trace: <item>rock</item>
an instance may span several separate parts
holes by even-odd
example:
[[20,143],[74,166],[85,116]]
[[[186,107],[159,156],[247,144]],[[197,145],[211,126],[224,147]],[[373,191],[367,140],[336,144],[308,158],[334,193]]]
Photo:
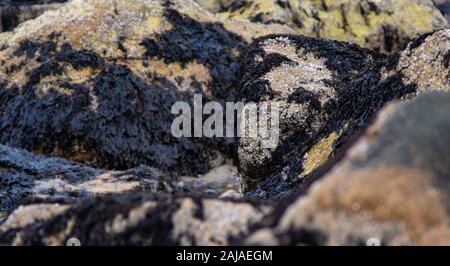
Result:
[[219,196],[219,198],[226,199],[238,199],[242,198],[242,194],[238,192],[235,190],[228,190],[226,191]]
[[300,192],[296,196],[273,205],[233,200],[223,200],[192,197],[172,198],[161,195],[143,195],[138,193],[90,198],[71,206],[53,203],[46,203],[21,207],[9,216],[0,226],[0,245],[64,245],[68,239],[76,236],[84,246],[95,245],[226,245],[235,244],[258,245],[365,245],[368,239],[377,238],[384,245],[432,245],[450,243],[450,218],[448,201],[450,182],[450,141],[448,132],[450,128],[450,94],[442,92],[424,93],[411,101],[391,104],[384,108],[376,120],[348,150],[342,150],[338,160],[322,175],[317,175],[311,187]]
[[388,85],[388,87],[397,86],[396,83],[402,83],[403,85],[416,87],[417,93],[422,93],[431,90],[447,91],[450,87],[450,76],[449,72],[450,66],[450,30],[443,30],[432,33],[429,33],[422,36],[409,43],[405,50],[393,56],[391,60],[391,65],[385,69],[382,76],[384,83],[380,86]]
[[54,10],[62,6],[62,4],[67,0],[55,0],[33,1],[19,1],[14,0],[10,1],[4,1],[0,2],[0,32],[9,31],[13,30],[16,26],[23,22],[37,17],[43,13],[48,10]]
[[203,175],[196,177],[183,176],[178,179],[184,184],[181,187],[185,188],[191,191],[192,194],[203,194],[209,191],[214,191],[213,194],[218,196],[227,191],[235,191],[237,194],[240,189],[240,181],[237,177],[237,168],[231,162],[212,169],[207,173]]
[[107,194],[119,194],[132,191],[139,192],[146,192],[152,194],[175,194],[183,191],[175,186],[169,177],[155,168],[143,166],[125,171],[108,171],[71,162],[58,158],[39,156],[22,150],[0,145],[0,214],[6,215],[22,204],[39,203],[49,203],[72,204],[82,199],[95,197]]
[[[0,245],[64,245],[68,239],[74,237],[78,238],[83,246],[98,245],[228,245],[230,240],[248,233],[250,226],[261,220],[272,210],[271,206],[223,200],[186,198],[159,200],[140,195],[125,195],[118,197],[110,197],[88,200],[63,211],[60,206],[29,206],[27,210],[47,208],[45,218],[40,211],[40,217],[35,217],[24,209],[20,209],[10,216],[7,221],[0,226]],[[33,223],[21,223],[30,216],[34,217]]]
[[438,8],[446,18],[449,23],[450,23],[450,2],[449,2],[446,0],[433,0],[433,1]]
[[258,138],[239,138],[239,168],[244,192],[251,198],[274,199],[285,197],[298,187],[302,180],[325,162],[331,156],[352,136],[369,122],[373,116],[386,102],[397,99],[410,99],[421,93],[434,90],[450,90],[449,68],[450,30],[442,30],[418,38],[410,43],[404,51],[390,57],[374,53],[346,43],[313,39],[301,36],[277,35],[260,38],[251,45],[243,67],[243,73],[240,98],[246,102],[277,102],[280,106],[280,141],[276,149],[262,149]]
[[431,0],[385,0],[381,1],[369,0],[327,0],[323,1],[309,0],[300,1],[296,0],[216,0],[210,1],[196,0],[206,8],[224,18],[232,18],[247,19],[251,21],[269,24],[274,23],[279,23],[287,25],[296,30],[297,33],[312,37],[351,42],[367,48],[382,52],[391,52],[401,49],[412,39],[422,34],[444,28],[448,28],[448,23]]
[[151,165],[173,175],[194,175],[206,173],[210,168],[217,166],[217,158],[230,157],[230,146],[222,140],[199,138],[174,138],[171,132],[171,124],[175,116],[171,114],[171,106],[178,101],[192,102],[193,93],[202,93],[205,99],[223,100],[233,93],[231,86],[237,77],[239,53],[253,38],[275,32],[291,32],[287,27],[274,25],[269,27],[244,21],[222,21],[201,8],[194,1],[132,0],[118,0],[113,2],[105,0],[75,0],[54,11],[49,11],[38,18],[24,23],[14,31],[0,35],[0,143],[47,155],[62,157],[74,161],[92,163],[98,167],[119,170],[135,167],[141,164]]
[[18,207],[8,218],[5,222],[0,223],[2,228],[5,230],[12,230],[17,229],[24,228],[33,224],[39,222],[52,219],[58,215],[63,213],[69,209],[69,205],[55,203],[53,204],[38,204]]
[[288,204],[271,226],[263,226],[246,239],[246,244],[319,245],[365,245],[369,238],[378,238],[383,245],[448,245],[450,241],[450,215],[449,211],[450,179],[450,115],[450,94],[436,92],[420,96],[411,102],[391,104],[382,111],[375,122],[357,142],[343,154],[341,159],[313,184],[306,193],[300,193],[293,202]]

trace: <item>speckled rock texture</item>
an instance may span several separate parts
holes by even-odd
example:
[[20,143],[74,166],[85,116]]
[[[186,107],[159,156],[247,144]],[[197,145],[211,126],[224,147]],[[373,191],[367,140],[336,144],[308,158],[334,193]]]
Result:
[[240,90],[241,101],[256,102],[276,101],[281,105],[280,122],[280,141],[276,149],[262,149],[258,138],[242,138],[238,140],[239,167],[244,191],[248,197],[270,199],[285,197],[302,182],[311,173],[321,165],[352,136],[369,122],[373,116],[386,102],[397,99],[410,99],[421,93],[429,91],[450,91],[449,57],[450,45],[450,30],[441,30],[431,34],[424,35],[411,42],[405,50],[390,57],[374,53],[346,43],[314,39],[301,36],[277,35],[260,38],[251,45],[243,67],[243,80]]
[[63,160],[65,159],[39,156],[22,150],[0,145],[0,220],[6,215],[22,204],[43,203],[73,204],[82,199],[95,197],[107,194],[119,194],[132,191],[137,192],[144,192],[154,194],[181,194],[184,190],[176,186],[171,178],[154,168],[144,166],[124,171],[109,171]]
[[248,233],[251,226],[260,221],[273,210],[271,206],[226,200],[189,198],[167,199],[157,199],[147,196],[131,194],[116,197],[110,197],[88,200],[70,208],[62,205],[35,205],[19,209],[10,216],[0,227],[0,245],[64,245],[69,238],[77,237],[83,245],[227,245],[231,240],[236,239]]
[[181,100],[191,102],[194,93],[202,93],[206,100],[223,100],[234,93],[231,85],[235,81],[239,55],[247,43],[259,36],[276,32],[291,32],[288,28],[281,26],[268,26],[242,21],[221,21],[192,1],[132,0],[73,0],[57,10],[48,12],[34,20],[25,22],[13,32],[0,34],[0,143],[43,154],[62,157],[74,161],[91,163],[99,167],[113,169],[127,169],[143,164],[151,165],[174,175],[194,175],[201,174],[218,165],[229,155],[229,146],[222,139],[174,138],[170,127],[175,116],[171,114],[171,108],[174,103]]
[[294,29],[297,33],[312,37],[351,42],[370,49],[381,52],[392,52],[403,48],[411,39],[428,32],[449,27],[446,20],[436,7],[431,0],[385,0],[381,1],[371,0],[326,0],[320,1],[312,0],[196,0],[206,8],[224,18],[230,18],[247,19],[251,21],[269,24],[278,23],[287,25]]
[[379,114],[374,124],[370,126],[351,148],[345,151],[339,160],[304,193],[300,193],[293,202],[289,203],[274,222],[265,224],[246,239],[246,244],[280,245],[365,245],[369,238],[379,238],[383,245],[450,245],[450,208],[449,204],[450,170],[450,115],[450,94],[435,92],[419,96],[411,102],[390,104]]
[[3,0],[0,3],[0,32],[11,31],[21,23],[28,20],[35,18],[42,14],[48,10],[54,10],[60,7],[67,0],[55,0],[21,1],[11,0],[13,1]]

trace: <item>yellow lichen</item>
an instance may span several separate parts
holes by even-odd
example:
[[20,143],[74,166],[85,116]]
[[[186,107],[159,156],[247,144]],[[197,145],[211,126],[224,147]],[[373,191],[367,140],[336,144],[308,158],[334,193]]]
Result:
[[252,19],[264,15],[263,21],[279,20],[295,29],[297,33],[307,36],[352,42],[362,46],[370,45],[373,40],[381,41],[386,27],[392,25],[399,34],[412,38],[424,33],[429,32],[447,25],[444,18],[434,6],[417,0],[387,0],[376,4],[376,10],[365,1],[343,0],[289,0],[287,5],[283,7],[274,0],[249,0],[250,5],[245,5],[237,9],[231,9],[218,13],[221,18]]
[[306,158],[304,161],[304,169],[301,175],[305,176],[311,173],[324,163],[330,156],[334,150],[333,146],[334,142],[339,138],[339,134],[333,133],[321,140],[311,147],[311,148],[307,153]]

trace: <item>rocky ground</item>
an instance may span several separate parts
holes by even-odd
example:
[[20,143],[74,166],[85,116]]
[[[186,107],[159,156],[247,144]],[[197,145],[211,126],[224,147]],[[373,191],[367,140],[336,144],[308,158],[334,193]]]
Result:
[[[445,12],[447,2],[426,0],[403,1],[341,0],[306,1],[286,0],[74,0],[68,1],[6,1],[1,8],[3,32],[0,37],[0,245],[64,245],[69,238],[76,237],[85,245],[363,245],[369,238],[379,238],[384,245],[407,245],[450,244],[450,70],[450,27],[438,7]],[[262,149],[258,138],[175,138],[171,132],[171,106],[179,100],[192,105],[193,94],[201,94],[204,101],[236,101],[261,103],[276,102],[280,107],[280,142],[275,149]]]

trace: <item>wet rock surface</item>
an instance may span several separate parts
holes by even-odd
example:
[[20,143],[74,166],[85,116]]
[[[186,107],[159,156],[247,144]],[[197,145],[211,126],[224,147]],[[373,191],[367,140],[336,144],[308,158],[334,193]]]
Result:
[[[448,23],[431,0],[386,0],[382,1],[364,0],[327,0],[321,1],[309,0],[303,1],[287,0],[196,0],[203,6],[225,18],[247,19],[251,21],[269,24],[278,23],[287,25],[294,29],[297,33],[312,37],[351,42],[376,51],[385,52],[392,52],[402,49],[411,39],[428,32],[448,27]],[[439,7],[444,9],[447,4],[441,1]]]
[[386,102],[398,99],[410,99],[423,92],[450,90],[449,69],[447,54],[450,48],[450,30],[441,30],[429,35],[425,35],[411,42],[405,50],[391,57],[380,55],[346,43],[326,41],[299,36],[277,35],[262,38],[254,42],[250,48],[243,68],[244,76],[240,91],[242,101],[261,103],[274,100],[280,104],[280,142],[274,150],[262,149],[258,138],[239,138],[239,168],[243,185],[243,191],[250,197],[267,199],[285,197],[300,183],[339,149],[352,136],[369,122],[375,113],[381,109]]
[[175,116],[171,114],[171,106],[178,101],[191,102],[194,93],[203,93],[205,100],[223,100],[233,94],[231,85],[235,80],[238,56],[248,42],[260,35],[289,30],[281,26],[268,27],[248,22],[220,21],[191,1],[96,1],[74,0],[55,11],[50,11],[36,20],[28,21],[11,33],[0,35],[0,59],[2,63],[0,69],[0,143],[48,155],[63,157],[75,161],[91,163],[103,168],[125,169],[144,164],[148,164],[175,175],[194,175],[206,173],[210,168],[220,165],[219,159],[229,156],[230,147],[225,141],[214,139],[176,138],[171,134],[171,124]]
[[450,95],[441,93],[422,95],[408,103],[398,103],[387,106],[378,116],[377,120],[353,146],[342,155],[342,159],[330,167],[329,171],[313,184],[306,194],[302,193],[291,203],[286,205],[286,209],[273,224],[256,231],[247,240],[246,244],[276,244],[337,245],[364,245],[369,238],[379,238],[383,245],[449,245],[449,177],[450,141],[448,133],[450,126]]

